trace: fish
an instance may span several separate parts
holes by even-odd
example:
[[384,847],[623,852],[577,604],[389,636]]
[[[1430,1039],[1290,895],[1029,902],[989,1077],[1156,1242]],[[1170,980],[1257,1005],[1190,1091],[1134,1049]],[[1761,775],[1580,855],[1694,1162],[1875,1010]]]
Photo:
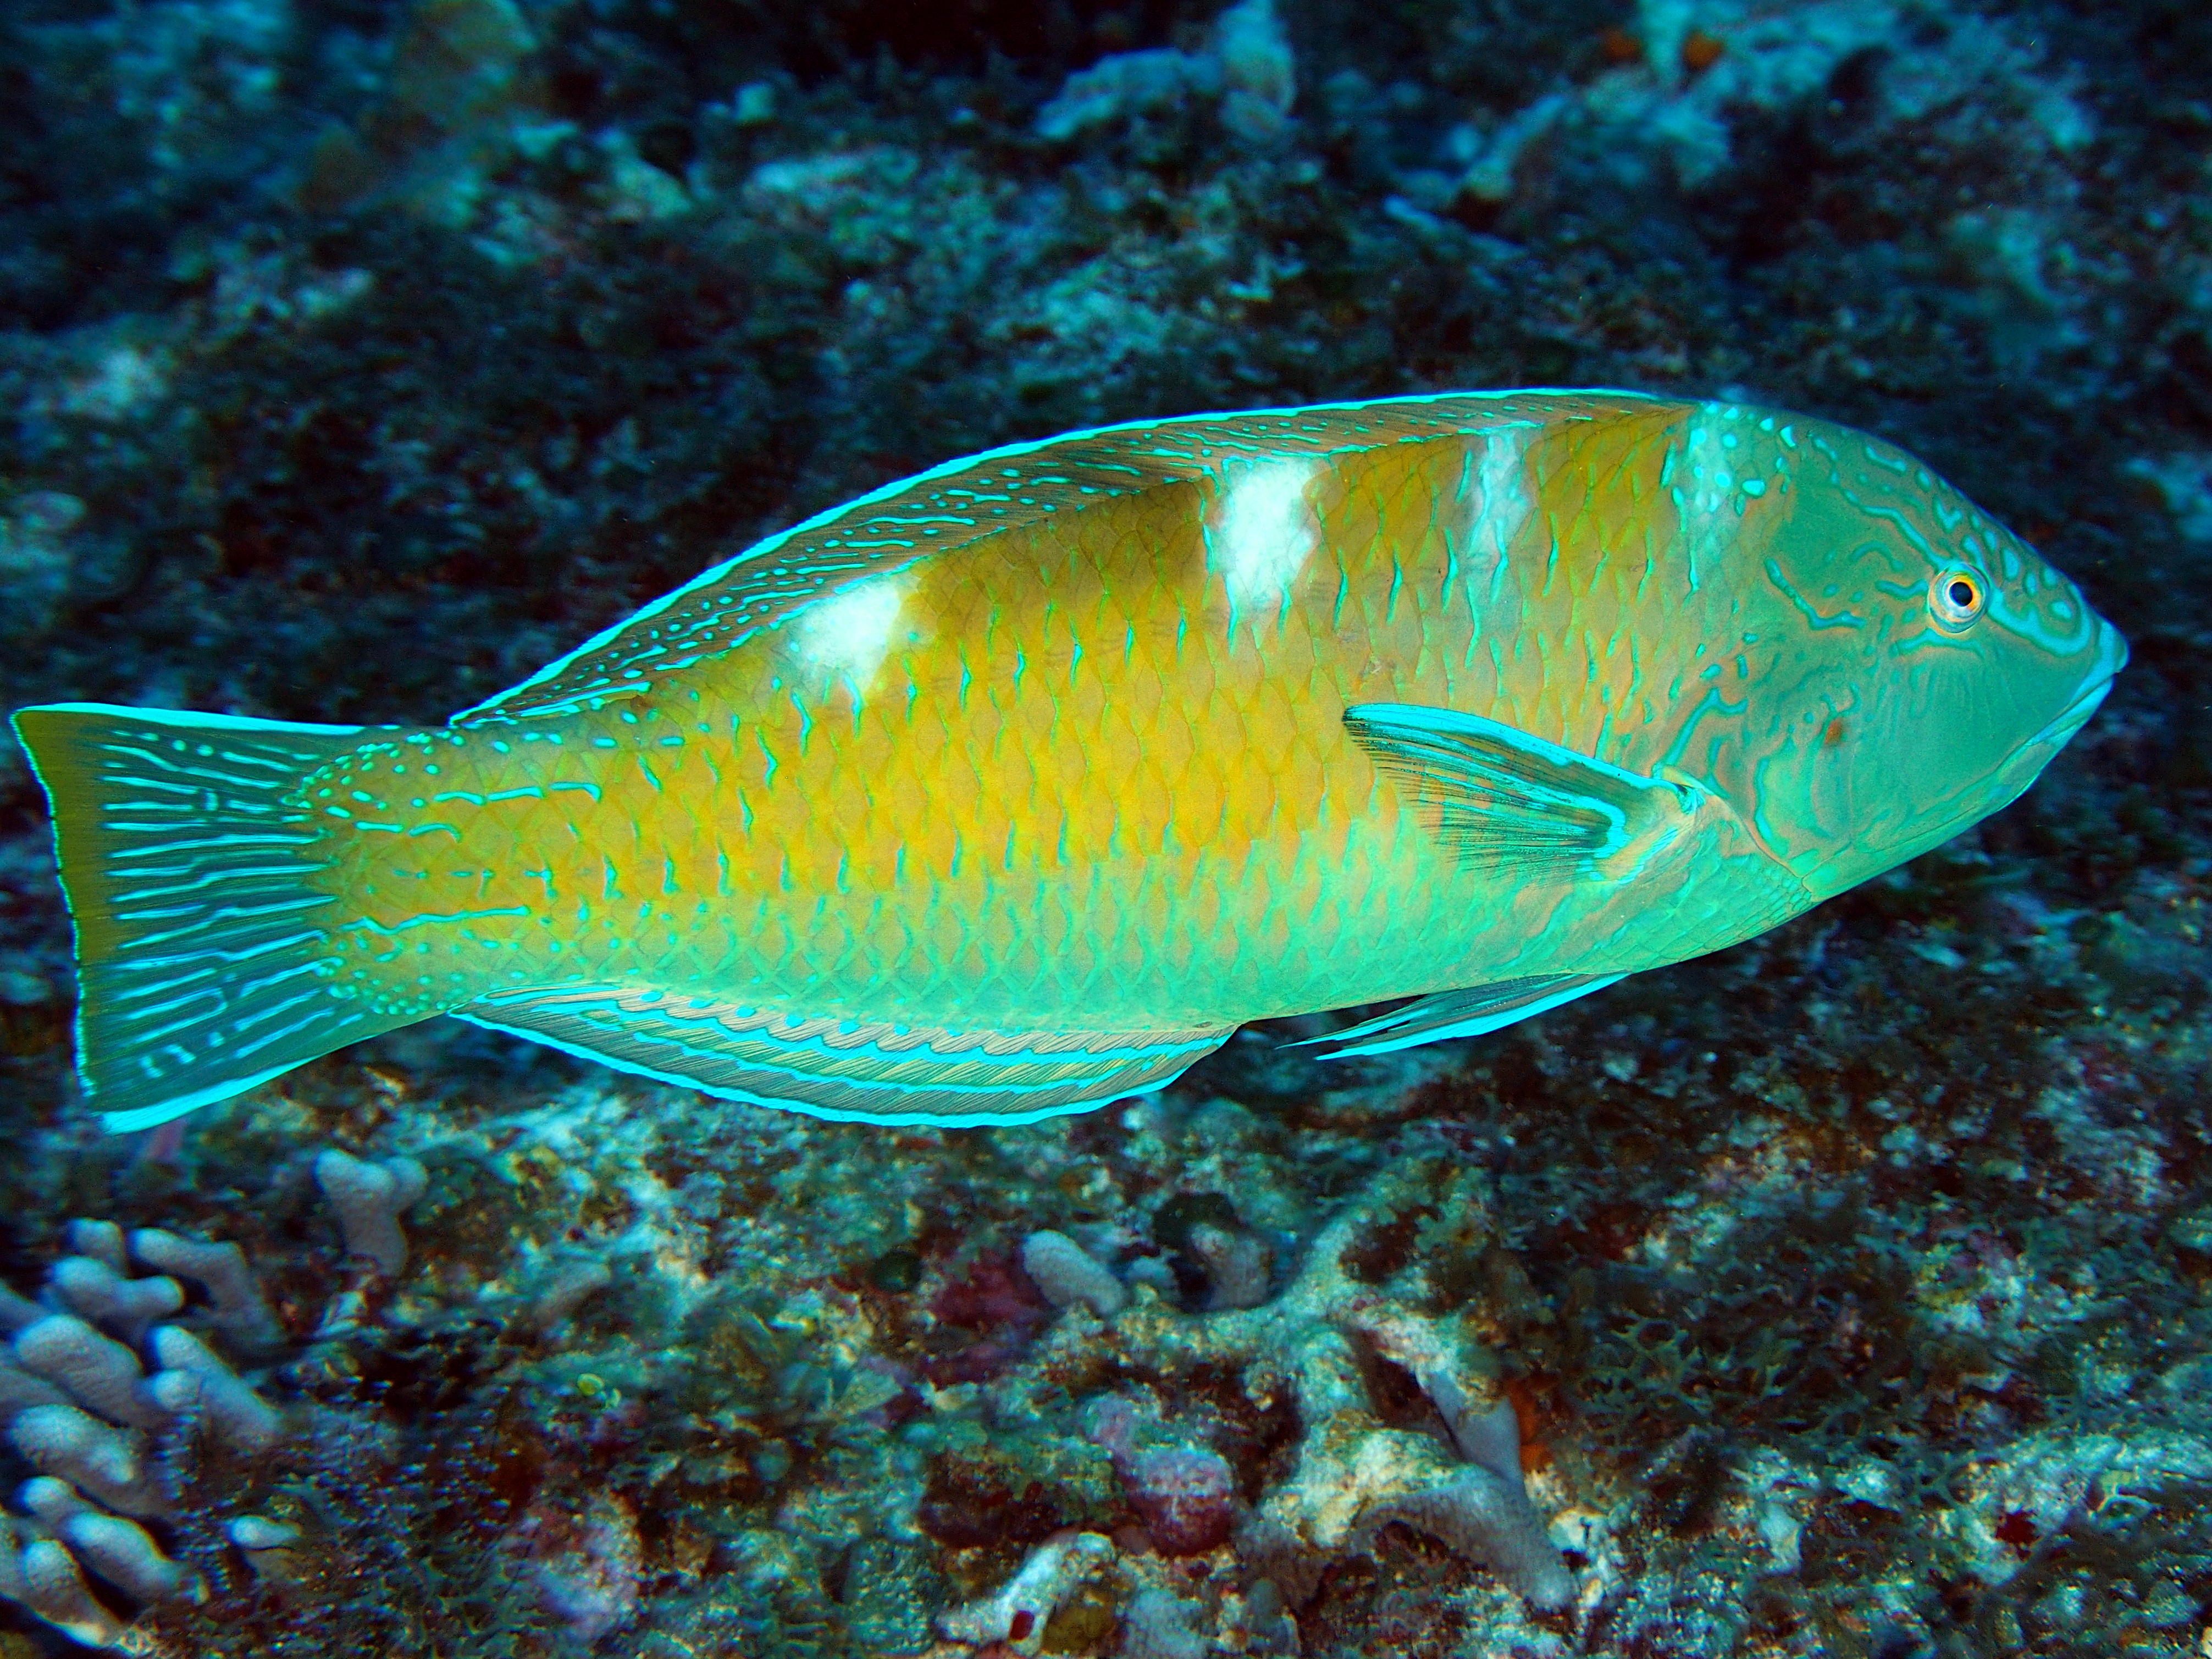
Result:
[[118,1132],[144,1128],[255,1088],[349,1042],[447,1014],[671,1085],[834,1120],[1014,1125],[1160,1090],[1249,1021],[1413,998],[1336,1034],[1330,1055],[1370,1055],[1495,1030],[1618,981],[1740,943],[1944,842],[2017,797],[2093,714],[2127,659],[2126,642],[2065,575],[1908,453],[1860,430],[1749,404],[1595,389],[1456,392],[1130,422],[986,451],[885,486],[754,544],[491,699],[435,726],[325,725],[84,702],[23,708],[13,723],[47,793],[80,975],[76,1049],[84,1097]]

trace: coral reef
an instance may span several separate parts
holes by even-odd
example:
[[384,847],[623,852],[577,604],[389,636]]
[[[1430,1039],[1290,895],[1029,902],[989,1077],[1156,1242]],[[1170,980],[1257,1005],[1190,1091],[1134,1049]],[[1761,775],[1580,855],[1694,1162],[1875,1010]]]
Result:
[[1140,415],[1479,386],[1596,384],[1775,402],[1865,425],[1917,450],[2081,579],[2136,648],[2106,708],[2029,794],[1971,834],[1768,936],[1468,1044],[1326,1064],[1298,1048],[1339,1018],[1248,1030],[1167,1093],[1019,1130],[872,1129],[755,1113],[442,1023],[363,1044],[150,1136],[102,1139],[70,1080],[70,928],[24,759],[0,744],[0,1656],[125,1642],[184,1655],[1127,1655],[2081,1656],[2200,1652],[2212,1598],[2212,1173],[2207,1127],[2212,538],[2212,17],[2182,0],[1568,0],[1544,6],[1283,0],[687,6],[416,0],[395,7],[34,3],[0,16],[0,690],[17,702],[108,700],[319,720],[433,720],[477,702],[758,534],[953,454]]
[[1296,96],[1295,56],[1271,0],[1240,0],[1217,17],[1204,49],[1193,52],[1170,47],[1114,54],[1069,76],[1060,93],[1036,112],[1036,130],[1048,139],[1066,140],[1096,127],[1137,117],[1193,94],[1218,98],[1219,125],[1231,137],[1250,144],[1265,144],[1280,137]]

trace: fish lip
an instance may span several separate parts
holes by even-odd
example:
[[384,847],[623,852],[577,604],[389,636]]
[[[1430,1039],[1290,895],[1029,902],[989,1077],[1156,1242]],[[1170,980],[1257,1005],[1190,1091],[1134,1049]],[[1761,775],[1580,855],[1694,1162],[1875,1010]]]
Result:
[[2063,711],[2021,746],[1993,775],[1990,811],[2010,802],[2024,791],[2090,718],[2112,688],[2113,676],[2110,672],[2092,675]]
[[2100,632],[2097,665],[2092,672],[2092,678],[2100,678],[2106,684],[2126,666],[2130,658],[2130,649],[2126,637],[2112,623],[2099,617]]
[[2124,639],[2109,624],[2103,625],[2105,637],[2100,642],[2100,662],[2083,682],[2070,702],[2022,747],[2030,750],[2046,744],[2054,750],[2063,745],[2084,726],[2108,695],[2118,672],[2127,660],[2128,650]]

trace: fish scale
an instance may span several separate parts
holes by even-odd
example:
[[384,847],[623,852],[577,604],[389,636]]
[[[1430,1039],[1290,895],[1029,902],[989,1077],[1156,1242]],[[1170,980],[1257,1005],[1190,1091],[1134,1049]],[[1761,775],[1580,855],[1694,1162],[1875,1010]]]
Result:
[[[957,462],[826,514],[709,572],[514,690],[436,729],[308,728],[71,704],[17,716],[52,794],[86,987],[82,1071],[112,1123],[147,1123],[237,1091],[351,1037],[445,1012],[732,1097],[878,1121],[1017,1121],[1160,1086],[1245,1020],[1409,995],[1423,1000],[1346,1033],[1346,1053],[1475,1033],[1756,933],[1950,835],[2017,793],[2096,706],[2125,648],[2068,581],[1903,453],[1844,428],[1744,407],[1595,392],[1414,398],[1113,428]],[[162,782],[146,757],[211,722],[289,777],[279,799],[226,793],[126,821],[114,803]],[[296,838],[294,866],[226,875],[226,837],[250,807]],[[251,935],[275,975],[228,968],[231,913],[306,918]],[[173,877],[266,901],[267,907],[151,903]]]

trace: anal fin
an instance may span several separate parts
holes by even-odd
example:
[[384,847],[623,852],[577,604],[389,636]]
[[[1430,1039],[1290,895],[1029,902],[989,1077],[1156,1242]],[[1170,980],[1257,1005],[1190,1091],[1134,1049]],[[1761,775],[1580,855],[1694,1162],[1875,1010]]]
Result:
[[714,1095],[838,1120],[945,1125],[1009,1125],[1092,1109],[1115,1099],[1160,1089],[1228,1038],[1234,1026],[1152,1030],[951,1029],[827,1017],[638,985],[591,984],[534,988],[490,994],[455,1012],[462,1018],[656,1079]]
[[1321,1057],[1333,1059],[1378,1054],[1452,1038],[1483,1035],[1604,988],[1626,975],[1563,975],[1529,976],[1425,996],[1396,1010],[1330,1035],[1290,1046],[1329,1043],[1340,1045]]

